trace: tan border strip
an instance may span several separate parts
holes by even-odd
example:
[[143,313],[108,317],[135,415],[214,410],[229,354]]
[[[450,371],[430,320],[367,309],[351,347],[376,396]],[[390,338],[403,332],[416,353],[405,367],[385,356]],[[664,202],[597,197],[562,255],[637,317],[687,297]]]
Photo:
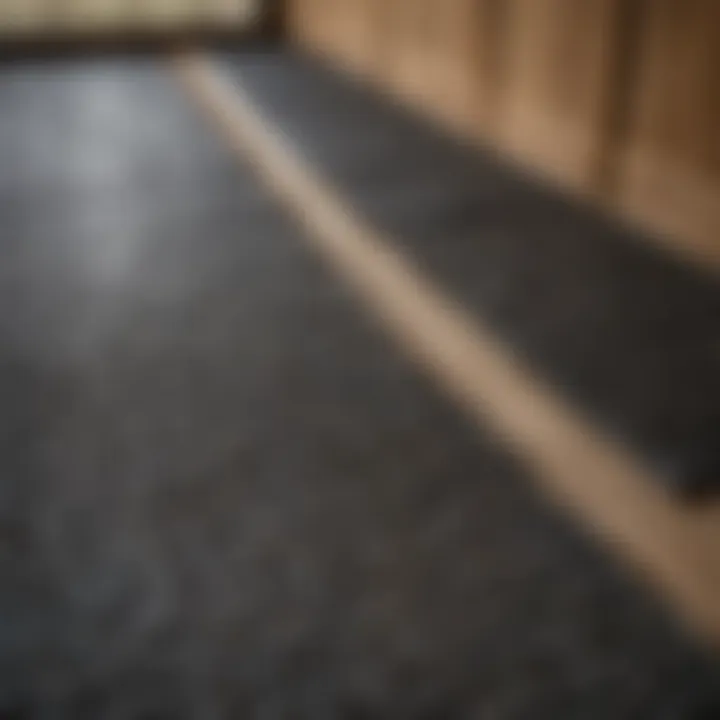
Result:
[[481,424],[498,432],[529,462],[544,493],[589,524],[637,569],[658,585],[684,621],[707,641],[720,646],[720,507],[691,508],[673,500],[658,487],[637,459],[599,434],[584,418],[567,406],[531,374],[477,319],[464,312],[418,271],[416,267],[355,216],[333,189],[324,183],[293,149],[292,144],[268,123],[239,84],[223,78],[218,69],[200,55],[185,54],[177,59],[178,72],[193,95],[215,120],[236,152],[253,163],[273,190],[308,230],[306,239],[327,259],[410,353],[427,368],[439,384]]

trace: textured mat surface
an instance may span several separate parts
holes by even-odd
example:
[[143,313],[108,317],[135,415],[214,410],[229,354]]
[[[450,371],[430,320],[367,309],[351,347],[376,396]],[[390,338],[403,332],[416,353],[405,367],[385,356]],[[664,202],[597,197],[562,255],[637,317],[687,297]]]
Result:
[[359,312],[248,172],[213,138],[170,80],[149,63],[139,60],[2,69],[0,78],[0,471],[0,718],[517,718],[680,719],[712,717],[719,701],[716,670],[690,646],[644,592],[625,580],[577,532],[535,498],[515,464],[450,408]]
[[381,97],[311,61],[281,51],[222,57],[224,68],[237,76],[259,105],[368,220],[389,234],[454,295],[481,315],[543,375],[563,389],[603,422],[607,430],[644,452],[667,481],[688,492],[720,487],[720,283],[664,258],[638,236],[522,177],[475,149],[461,146]]

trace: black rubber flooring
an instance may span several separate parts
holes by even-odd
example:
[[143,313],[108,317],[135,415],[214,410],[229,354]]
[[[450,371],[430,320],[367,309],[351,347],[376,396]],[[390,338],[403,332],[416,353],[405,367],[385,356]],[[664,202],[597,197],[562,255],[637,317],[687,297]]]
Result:
[[469,308],[474,309],[537,370],[602,422],[608,431],[644,452],[664,479],[685,492],[720,489],[720,282],[661,256],[646,239],[502,165],[495,158],[450,139],[370,90],[339,76],[318,63],[283,51],[222,56],[224,66],[237,76],[263,110],[371,223],[385,231]]
[[0,718],[297,718],[694,719],[715,717],[720,701],[716,667],[690,644],[644,591],[615,570],[590,542],[535,497],[520,468],[446,403],[359,310],[252,176],[212,135],[165,69],[145,59],[12,66],[0,68],[0,676]]

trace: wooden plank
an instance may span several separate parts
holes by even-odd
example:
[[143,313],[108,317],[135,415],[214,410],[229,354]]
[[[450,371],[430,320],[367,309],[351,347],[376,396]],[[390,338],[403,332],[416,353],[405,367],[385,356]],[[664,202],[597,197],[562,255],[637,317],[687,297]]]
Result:
[[387,52],[385,57],[386,77],[385,87],[417,106],[422,106],[428,87],[426,73],[427,62],[429,55],[427,37],[428,13],[432,0],[389,0],[385,20],[385,45]]
[[714,0],[655,0],[645,6],[639,67],[629,122],[629,134],[620,179],[619,202],[626,210],[667,235],[666,240],[705,263],[720,267],[720,96],[720,4]]
[[357,74],[367,78],[374,77],[378,57],[380,37],[378,23],[380,19],[379,11],[380,7],[380,0],[351,0],[345,3],[345,11],[343,19],[343,37],[344,41],[342,49],[347,67]]
[[607,105],[610,99],[612,58],[619,0],[508,0],[506,4],[506,27],[505,66],[503,75],[501,132],[498,137],[501,146],[523,161],[552,176],[581,189],[593,189],[598,181]]
[[449,123],[463,131],[487,139],[493,139],[495,131],[494,127],[498,120],[500,83],[502,79],[502,57],[505,27],[503,21],[502,0],[455,0],[444,5],[445,20],[438,25],[443,33],[443,52],[439,65],[439,72],[436,77],[439,102]]

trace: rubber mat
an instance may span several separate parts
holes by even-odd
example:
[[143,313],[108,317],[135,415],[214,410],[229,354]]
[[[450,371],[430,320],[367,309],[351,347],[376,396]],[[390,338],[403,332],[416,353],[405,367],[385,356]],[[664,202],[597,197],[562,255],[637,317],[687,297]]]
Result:
[[0,70],[0,147],[10,162],[0,163],[0,619],[0,717],[135,718],[523,718],[709,718],[720,702],[716,668],[691,645],[646,592],[613,568],[588,540],[534,496],[520,467],[443,400],[360,311],[253,177],[215,138],[160,67],[138,60],[8,68]]
[[576,401],[613,434],[647,456],[661,478],[684,492],[716,491],[720,486],[720,285],[716,279],[666,258],[647,239],[509,168],[488,153],[459,143],[369,89],[339,76],[317,62],[282,51],[222,56],[223,68],[236,76],[260,107],[361,214],[416,259],[427,272],[488,323],[542,375]]

